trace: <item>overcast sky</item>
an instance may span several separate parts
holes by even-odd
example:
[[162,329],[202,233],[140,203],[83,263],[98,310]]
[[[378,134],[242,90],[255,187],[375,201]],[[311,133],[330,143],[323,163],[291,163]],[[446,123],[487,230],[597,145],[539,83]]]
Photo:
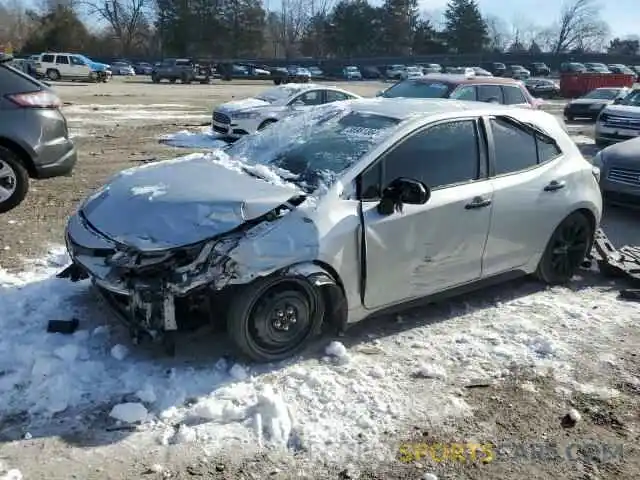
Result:
[[[483,15],[492,15],[500,17],[510,24],[516,19],[522,23],[531,23],[543,26],[550,24],[558,17],[563,2],[559,0],[477,0]],[[610,26],[612,36],[640,35],[640,0],[601,0],[601,16]],[[422,10],[443,10],[446,6],[448,0],[419,0]]]

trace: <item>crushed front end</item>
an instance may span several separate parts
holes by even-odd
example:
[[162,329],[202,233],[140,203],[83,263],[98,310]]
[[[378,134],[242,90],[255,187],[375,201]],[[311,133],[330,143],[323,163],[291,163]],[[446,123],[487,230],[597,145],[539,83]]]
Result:
[[[92,227],[80,212],[70,218],[67,228],[66,239],[67,248],[73,263],[57,276],[75,281],[89,278],[120,319],[125,322],[135,337],[139,339],[143,333],[158,339],[164,333],[199,325],[206,319],[211,319],[212,293],[218,292],[230,277],[227,268],[231,262],[225,254],[234,247],[242,236],[239,232],[232,232],[220,239],[163,251],[140,251],[126,246],[106,237]],[[176,310],[186,313],[179,316],[184,320],[181,325],[176,316]]]

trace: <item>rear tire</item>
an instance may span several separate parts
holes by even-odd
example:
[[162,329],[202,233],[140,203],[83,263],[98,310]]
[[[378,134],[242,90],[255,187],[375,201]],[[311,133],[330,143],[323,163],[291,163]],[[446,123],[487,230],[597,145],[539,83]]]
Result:
[[568,283],[579,269],[592,245],[595,232],[588,218],[582,212],[574,212],[567,217],[559,224],[550,239],[536,271],[536,278],[549,285],[559,285]]
[[259,279],[239,290],[231,300],[227,317],[227,333],[244,355],[256,362],[272,362],[287,359],[302,351],[313,337],[320,332],[325,310],[321,293],[304,278],[272,276]]
[[29,185],[29,176],[27,171],[16,154],[7,148],[0,146],[0,213],[4,213],[18,206],[24,199],[28,193]]
[[46,75],[48,79],[52,81],[56,81],[60,79],[61,76],[60,75],[59,71],[55,69],[50,69],[46,71]]

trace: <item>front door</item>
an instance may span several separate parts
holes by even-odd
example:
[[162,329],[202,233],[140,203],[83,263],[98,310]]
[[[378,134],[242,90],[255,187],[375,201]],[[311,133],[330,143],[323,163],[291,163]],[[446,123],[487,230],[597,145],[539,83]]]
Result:
[[74,56],[70,56],[70,65],[72,73],[71,75],[75,78],[79,78],[84,79],[89,78],[91,69],[81,58]]
[[[375,309],[410,299],[424,296],[479,279],[482,272],[482,258],[488,233],[491,212],[492,188],[486,169],[486,142],[479,132],[475,118],[439,123],[415,133],[385,155],[362,174],[362,200],[366,253],[365,308]],[[382,216],[377,209],[379,195],[382,188],[398,177],[406,177],[422,181],[432,190],[430,199],[425,205],[404,205],[402,211]]]

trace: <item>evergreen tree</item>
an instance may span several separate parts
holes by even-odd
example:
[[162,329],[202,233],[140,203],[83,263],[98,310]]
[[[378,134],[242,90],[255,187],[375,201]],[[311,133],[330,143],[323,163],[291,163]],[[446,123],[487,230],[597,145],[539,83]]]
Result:
[[478,53],[482,52],[489,42],[487,26],[480,12],[477,2],[474,0],[450,0],[445,13],[446,25],[446,32],[449,46],[456,50],[459,53]]
[[383,42],[385,53],[403,55],[412,54],[411,50],[413,43],[413,39],[418,22],[418,4],[417,0],[385,0],[381,10],[383,11],[384,29]]

